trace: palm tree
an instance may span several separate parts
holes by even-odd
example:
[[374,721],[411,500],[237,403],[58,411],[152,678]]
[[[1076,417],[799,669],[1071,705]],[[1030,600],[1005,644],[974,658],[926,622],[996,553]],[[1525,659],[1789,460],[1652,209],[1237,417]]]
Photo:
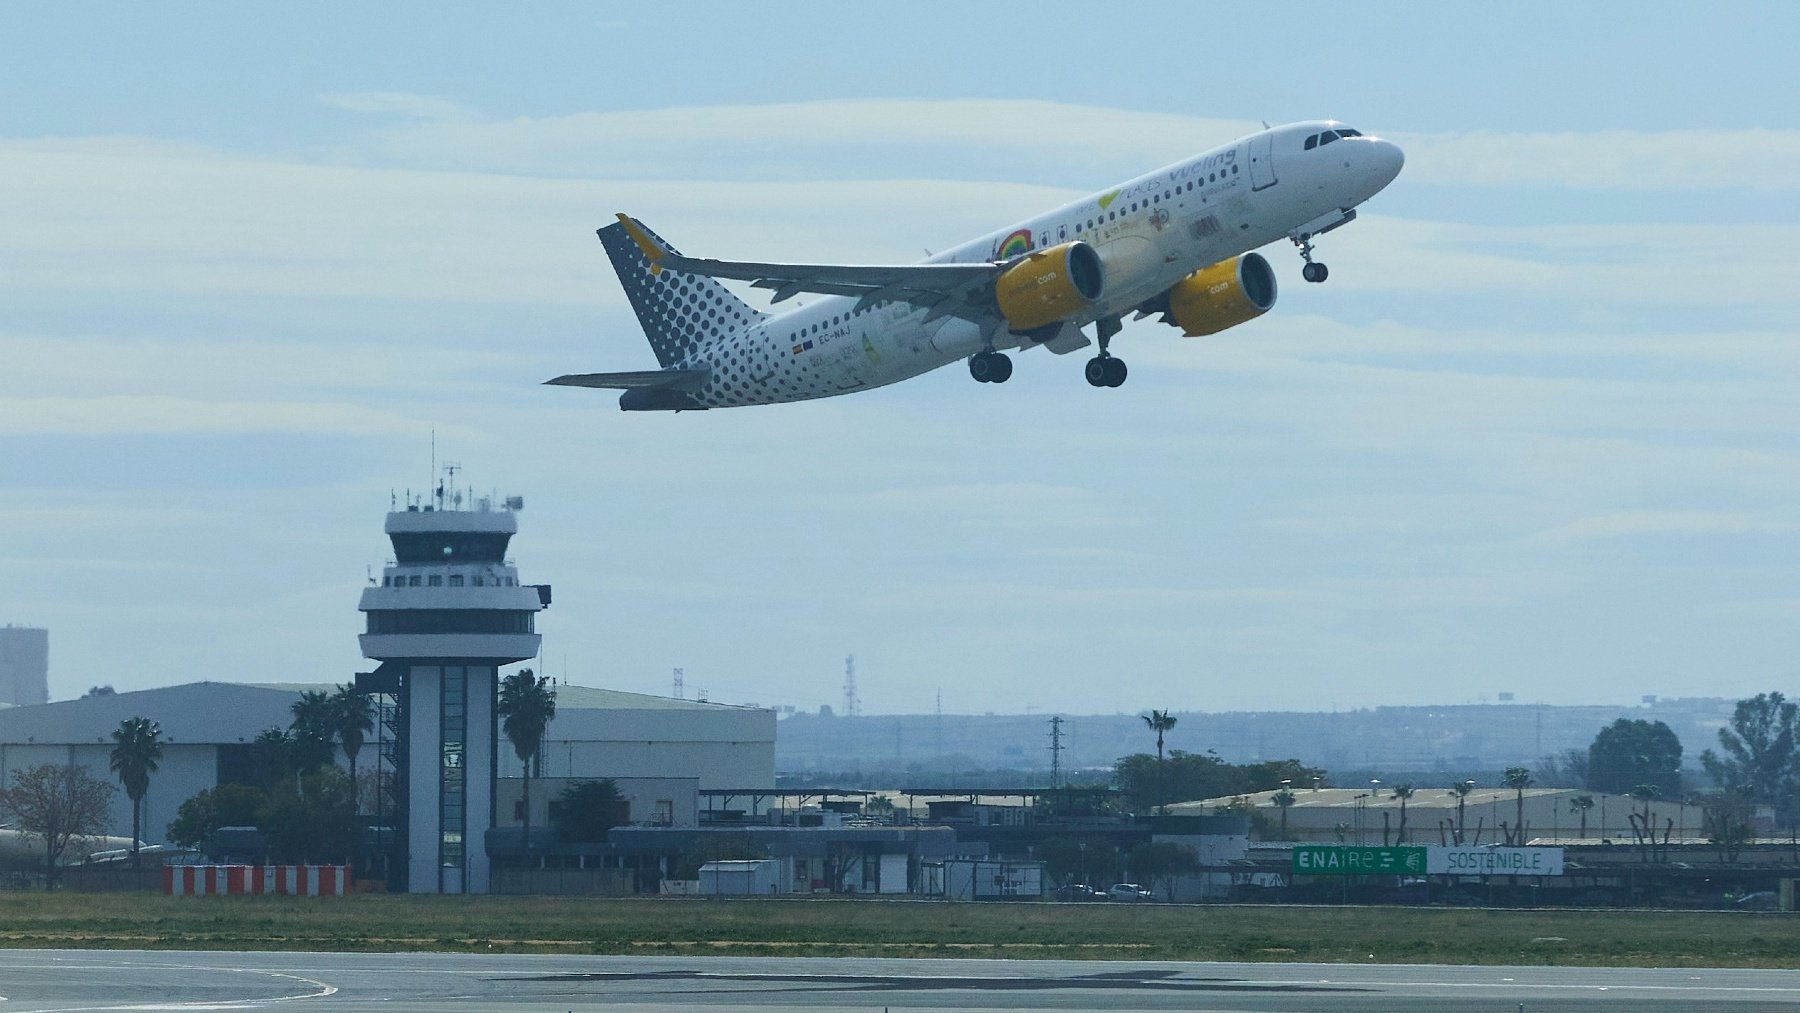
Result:
[[366,735],[374,729],[374,708],[368,694],[358,692],[353,684],[343,684],[330,698],[334,730],[349,762],[352,785],[356,783],[357,769],[357,757]]
[[1455,837],[1456,844],[1460,845],[1464,842],[1465,814],[1466,797],[1473,791],[1475,785],[1474,780],[1470,779],[1452,784],[1449,789],[1457,798],[1457,817]]
[[1572,811],[1578,814],[1580,819],[1580,826],[1579,837],[1585,840],[1588,812],[1595,806],[1595,799],[1590,795],[1580,795],[1573,798],[1570,803]]
[[1295,793],[1286,786],[1271,796],[1271,800],[1280,810],[1280,840],[1288,840],[1287,822],[1288,810],[1297,800]]
[[1400,802],[1400,815],[1399,824],[1394,843],[1397,845],[1405,843],[1407,826],[1407,805],[1415,790],[1411,783],[1395,786],[1392,790],[1392,798]]
[[1523,812],[1523,791],[1532,784],[1529,768],[1516,766],[1506,768],[1503,778],[1504,785],[1516,790],[1517,823],[1512,834],[1509,835],[1517,845],[1523,845],[1526,839]]
[[333,695],[319,690],[307,690],[290,706],[292,737],[295,763],[300,772],[312,771],[332,762],[336,747],[338,717]]
[[529,669],[522,669],[501,680],[498,707],[503,729],[524,767],[523,797],[524,803],[524,845],[528,857],[531,821],[530,788],[533,760],[538,754],[547,725],[555,715],[555,691],[548,676],[538,677]]
[[158,762],[163,754],[160,724],[140,716],[126,719],[111,734],[116,744],[111,753],[110,768],[118,777],[132,803],[133,813],[131,855],[133,868],[138,869],[140,858],[141,816],[142,801],[147,791],[150,775],[158,771]]
[[1163,789],[1164,749],[1164,733],[1176,726],[1177,720],[1170,712],[1159,710],[1152,710],[1150,714],[1142,717],[1148,727],[1156,733],[1157,765],[1157,793],[1158,803],[1162,808],[1162,812],[1166,816],[1166,800]]

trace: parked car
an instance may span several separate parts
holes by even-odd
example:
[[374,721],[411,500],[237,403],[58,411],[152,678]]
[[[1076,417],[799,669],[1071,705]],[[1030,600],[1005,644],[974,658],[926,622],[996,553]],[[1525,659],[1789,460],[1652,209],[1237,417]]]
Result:
[[1108,899],[1112,901],[1125,902],[1145,902],[1154,900],[1152,893],[1135,883],[1121,883],[1112,885],[1107,892]]
[[1107,895],[1084,884],[1068,884],[1057,887],[1053,892],[1053,898],[1058,901],[1102,901],[1107,899]]

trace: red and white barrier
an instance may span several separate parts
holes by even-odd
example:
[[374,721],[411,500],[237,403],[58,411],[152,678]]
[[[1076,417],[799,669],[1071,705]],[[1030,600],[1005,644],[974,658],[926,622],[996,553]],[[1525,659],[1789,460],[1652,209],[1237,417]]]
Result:
[[349,892],[351,871],[349,866],[286,865],[268,866],[234,865],[208,865],[204,866],[164,866],[164,893],[173,896],[208,895],[249,895],[342,896]]

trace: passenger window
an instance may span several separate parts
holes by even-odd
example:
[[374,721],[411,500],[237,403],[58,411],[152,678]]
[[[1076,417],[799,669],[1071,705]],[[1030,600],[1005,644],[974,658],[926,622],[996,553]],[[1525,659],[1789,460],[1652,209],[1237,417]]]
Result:
[[1305,150],[1312,150],[1316,148],[1318,144],[1318,135],[1315,134],[1308,137],[1305,142],[1304,147]]

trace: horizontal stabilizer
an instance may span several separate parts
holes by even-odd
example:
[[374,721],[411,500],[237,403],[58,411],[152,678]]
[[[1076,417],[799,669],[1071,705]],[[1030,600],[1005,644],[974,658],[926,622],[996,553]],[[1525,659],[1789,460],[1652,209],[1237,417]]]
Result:
[[693,389],[705,383],[710,374],[710,369],[666,369],[656,370],[577,374],[568,374],[545,381],[546,385],[559,385],[609,389],[639,389],[652,388]]

